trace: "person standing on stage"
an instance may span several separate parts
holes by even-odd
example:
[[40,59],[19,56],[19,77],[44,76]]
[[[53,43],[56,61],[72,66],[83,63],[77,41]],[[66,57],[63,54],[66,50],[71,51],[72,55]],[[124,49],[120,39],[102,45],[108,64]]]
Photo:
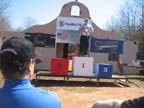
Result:
[[81,31],[80,43],[80,47],[79,52],[80,56],[88,56],[88,52],[89,42],[89,37],[90,35],[94,30],[91,24],[89,24],[89,20],[87,17],[84,21],[84,23],[79,29],[80,33]]

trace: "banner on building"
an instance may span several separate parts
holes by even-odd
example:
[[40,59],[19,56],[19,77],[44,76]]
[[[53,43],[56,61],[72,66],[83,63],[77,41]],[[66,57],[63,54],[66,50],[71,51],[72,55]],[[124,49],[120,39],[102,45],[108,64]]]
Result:
[[[80,34],[79,30],[80,26],[84,24],[84,20],[83,18],[67,17],[58,17],[57,20],[56,35],[56,42],[59,43],[68,43],[75,44],[79,44],[80,38]],[[91,23],[91,19],[89,22]]]
[[56,38],[57,36],[56,41],[56,42],[61,43],[68,43],[75,44],[79,44],[80,40],[79,42],[80,38],[80,33],[78,31],[70,30],[59,30],[61,29],[57,30]]
[[92,52],[103,53],[118,54],[123,54],[123,41],[121,40],[115,40],[105,39],[91,38],[90,44],[91,42],[90,47],[90,51]]

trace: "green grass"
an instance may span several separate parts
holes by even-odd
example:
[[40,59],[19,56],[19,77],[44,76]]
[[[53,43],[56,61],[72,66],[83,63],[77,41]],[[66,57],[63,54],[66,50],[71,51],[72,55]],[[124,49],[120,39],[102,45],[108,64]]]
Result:
[[126,77],[131,78],[144,78],[144,75],[129,75]]

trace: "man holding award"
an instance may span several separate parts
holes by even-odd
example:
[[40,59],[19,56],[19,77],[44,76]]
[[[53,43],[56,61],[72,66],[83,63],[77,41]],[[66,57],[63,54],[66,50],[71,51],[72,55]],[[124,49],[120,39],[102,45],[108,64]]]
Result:
[[81,31],[80,44],[79,55],[82,56],[88,56],[88,52],[89,42],[89,37],[92,31],[93,33],[94,29],[93,29],[92,25],[89,24],[89,20],[87,17],[84,21],[84,23],[79,29],[80,33]]

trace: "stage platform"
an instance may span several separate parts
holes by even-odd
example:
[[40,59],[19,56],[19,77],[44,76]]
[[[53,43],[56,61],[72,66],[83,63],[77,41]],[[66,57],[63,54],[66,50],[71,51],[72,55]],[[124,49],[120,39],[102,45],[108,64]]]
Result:
[[114,79],[114,83],[118,82],[116,81],[118,80],[122,81],[124,84],[128,85],[128,80],[131,79],[137,79],[144,80],[144,76],[142,77],[130,77],[127,75],[113,74],[112,77],[98,77],[94,75],[92,76],[76,76],[71,73],[73,72],[68,72],[68,75],[52,75],[50,71],[38,71],[34,74],[36,75],[35,79],[36,77],[36,85],[41,76],[46,77],[63,77],[64,78],[64,82],[65,80],[67,84],[69,82],[67,81],[71,78],[89,78],[90,80],[95,79],[97,79],[96,84],[97,82],[97,87],[100,81],[100,79]]

